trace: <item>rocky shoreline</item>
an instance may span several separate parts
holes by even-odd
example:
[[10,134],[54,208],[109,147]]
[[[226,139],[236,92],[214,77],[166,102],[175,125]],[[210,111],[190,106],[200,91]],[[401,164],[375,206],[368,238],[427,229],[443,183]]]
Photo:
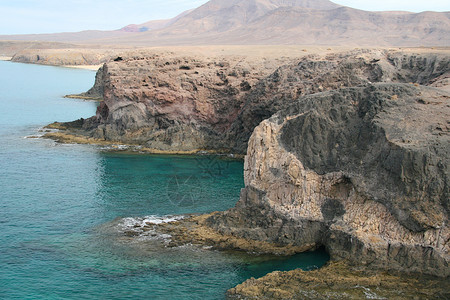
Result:
[[[134,145],[158,153],[194,153],[204,151],[246,154],[244,171],[245,185],[238,203],[230,210],[161,225],[159,230],[174,237],[171,243],[192,243],[224,250],[234,250],[283,255],[325,247],[333,260],[330,266],[309,275],[298,271],[270,274],[260,280],[252,280],[228,292],[229,297],[239,299],[265,298],[319,299],[325,295],[331,299],[371,297],[373,290],[378,299],[390,298],[399,299],[416,298],[433,291],[437,299],[448,296],[446,281],[450,275],[450,230],[448,224],[450,189],[449,179],[450,151],[450,54],[415,53],[387,50],[356,50],[348,52],[292,58],[255,60],[248,57],[193,57],[158,53],[130,56],[105,64],[98,72],[91,94],[104,96],[93,118],[52,125],[61,131],[45,135],[61,142]],[[425,285],[415,284],[419,276],[432,276]],[[368,283],[363,289],[352,287],[358,280]],[[399,293],[389,279],[402,286]],[[320,277],[335,274],[329,282]]]
[[227,291],[227,299],[334,299],[415,299],[448,299],[450,295],[450,284],[447,280],[416,274],[392,274],[354,267],[343,261],[338,262],[331,262],[317,270],[308,271],[296,270],[285,272],[273,272],[259,279],[250,279]]
[[[276,271],[257,279],[251,278],[226,292],[227,299],[449,299],[450,284],[446,278],[432,276],[416,273],[389,272],[358,266],[347,260],[333,260],[320,269],[305,271],[299,269],[284,272]],[[202,215],[175,216],[170,221],[157,223],[136,221],[136,224],[128,224],[129,230],[124,230],[119,237],[127,242],[140,239],[144,236],[150,236],[161,243],[160,247],[182,247],[186,245],[203,249],[239,252],[246,252],[255,255],[265,255],[269,254],[283,256],[314,250],[316,245],[306,245],[302,247],[291,245],[285,245],[253,240],[219,232],[212,228],[209,224],[211,219],[217,216],[218,212]]]
[[[188,244],[207,248],[212,250],[231,251],[238,251],[252,253],[259,255],[268,254],[286,256],[316,249],[308,245],[304,246],[284,245],[262,241],[251,240],[227,234],[220,233],[209,226],[207,220],[217,213],[209,213],[211,214],[183,216],[179,221],[167,222],[155,225],[151,223],[147,224],[143,224],[140,228],[143,232],[153,230],[156,235],[163,235],[170,236],[170,241],[165,245],[168,247],[178,247]],[[124,233],[129,236],[139,235],[139,232],[133,231]]]

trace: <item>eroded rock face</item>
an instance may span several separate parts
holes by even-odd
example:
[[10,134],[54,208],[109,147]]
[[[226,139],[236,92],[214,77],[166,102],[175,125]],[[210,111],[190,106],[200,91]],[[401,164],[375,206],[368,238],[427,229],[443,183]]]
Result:
[[263,120],[292,104],[298,97],[339,88],[369,84],[373,82],[404,82],[448,88],[450,58],[443,54],[414,54],[383,50],[358,50],[350,52],[322,56],[312,55],[302,58],[257,59],[246,57],[213,57],[169,55],[128,55],[107,64],[100,70],[95,90],[104,92],[104,100],[95,117],[85,121],[83,134],[96,138],[125,143],[139,144],[149,148],[161,150],[189,151],[197,149],[218,150],[244,154],[247,148],[247,142],[254,128]]
[[450,191],[449,186],[450,138],[450,94],[441,90],[402,84],[375,84],[364,87],[346,88],[303,97],[291,106],[279,112],[256,127],[250,139],[245,164],[245,187],[235,208],[209,218],[208,224],[223,233],[276,243],[315,247],[325,245],[334,260],[345,259],[355,264],[384,269],[444,276],[450,276],[449,260],[450,234],[448,223]]
[[98,90],[102,85],[105,100],[99,107],[96,117],[87,121],[84,127],[94,138],[141,144],[147,147],[162,150],[224,149],[228,148],[224,136],[241,109],[244,97],[262,76],[267,76],[275,67],[274,61],[256,66],[242,58],[229,58],[229,60],[162,55],[156,54],[150,57],[127,57],[105,65],[100,71],[96,85]]

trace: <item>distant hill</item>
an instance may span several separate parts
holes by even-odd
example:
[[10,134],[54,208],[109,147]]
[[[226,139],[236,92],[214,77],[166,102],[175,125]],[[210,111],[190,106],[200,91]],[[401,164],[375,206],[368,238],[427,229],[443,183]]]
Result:
[[67,33],[35,35],[0,36],[1,40],[32,40],[77,43],[114,44],[145,46],[223,44],[286,44],[331,45],[390,46],[450,46],[450,12],[424,12],[420,13],[400,12],[371,12],[344,7],[327,0],[212,0],[196,9],[187,11],[172,19],[152,21],[137,25],[129,25],[117,31],[87,31],[75,33]]
[[126,32],[143,32],[160,29],[167,27],[171,25],[177,21],[179,19],[190,13],[193,10],[188,10],[171,19],[159,20],[154,20],[141,24],[131,24],[124,27],[119,30],[119,31]]

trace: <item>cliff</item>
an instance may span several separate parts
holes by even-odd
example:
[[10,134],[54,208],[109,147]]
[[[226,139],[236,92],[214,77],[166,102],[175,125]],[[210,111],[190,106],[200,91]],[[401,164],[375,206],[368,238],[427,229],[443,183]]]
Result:
[[211,217],[208,224],[220,232],[256,240],[314,248],[325,245],[333,260],[346,260],[356,265],[364,265],[368,268],[422,273],[445,277],[450,275],[449,260],[449,245],[450,231],[448,226],[449,198],[450,127],[448,122],[450,114],[450,94],[436,89],[399,84],[375,84],[366,87],[346,88],[300,98],[295,104],[264,121],[255,129],[249,142],[244,171],[245,187],[235,208]]
[[345,87],[364,85],[374,82],[396,82],[435,86],[448,88],[450,59],[448,55],[436,53],[416,53],[382,50],[355,50],[350,52],[309,55],[302,57],[254,57],[238,55],[221,56],[185,55],[174,53],[140,53],[121,56],[106,64],[99,71],[94,89],[98,93],[103,92],[104,101],[100,106],[95,117],[85,120],[82,127],[68,132],[97,140],[139,145],[159,151],[187,151],[208,150],[244,154],[247,148],[247,142],[254,128],[262,121],[278,111],[287,107],[300,96]]
[[244,104],[244,98],[258,82],[262,78],[268,76],[280,65],[288,62],[288,58],[258,59],[254,60],[244,56],[235,55],[225,56],[186,55],[155,51],[148,53],[132,53],[119,56],[113,61],[104,65],[98,72],[95,85],[89,93],[94,94],[103,91],[104,101],[100,104],[95,117],[84,121],[82,130],[77,129],[75,133],[99,140],[111,141],[128,144],[137,144],[159,151],[170,151],[189,152],[203,149],[227,152],[231,151],[226,135]]

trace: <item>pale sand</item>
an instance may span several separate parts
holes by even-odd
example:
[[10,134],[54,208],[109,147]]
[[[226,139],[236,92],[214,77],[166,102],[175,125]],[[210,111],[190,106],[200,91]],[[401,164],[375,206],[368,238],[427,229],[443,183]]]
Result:
[[0,61],[9,61],[13,58],[12,57],[4,56],[0,56]]
[[74,68],[79,69],[83,69],[96,71],[104,64],[99,64],[101,65],[64,65],[61,67]]

